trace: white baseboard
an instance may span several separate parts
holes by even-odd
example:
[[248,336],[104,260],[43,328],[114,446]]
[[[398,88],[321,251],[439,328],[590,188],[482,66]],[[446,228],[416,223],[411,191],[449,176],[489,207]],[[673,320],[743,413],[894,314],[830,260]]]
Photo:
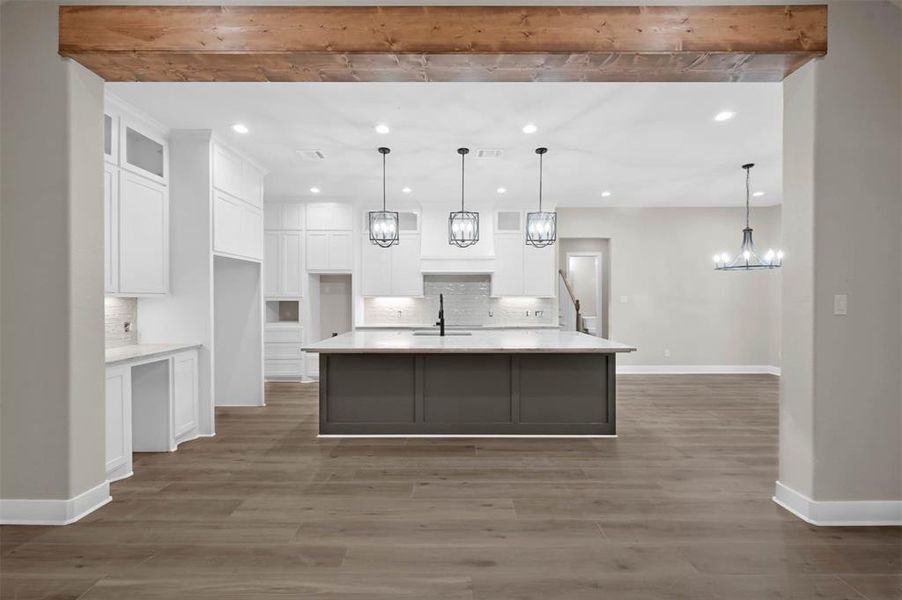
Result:
[[617,374],[769,374],[778,376],[782,373],[779,367],[767,365],[617,365],[616,370]]
[[773,501],[782,507],[808,523],[819,526],[902,526],[902,500],[872,501],[816,501],[777,481]]
[[0,524],[9,525],[67,525],[75,522],[106,504],[112,500],[109,491],[109,481],[105,481],[71,499],[0,499]]

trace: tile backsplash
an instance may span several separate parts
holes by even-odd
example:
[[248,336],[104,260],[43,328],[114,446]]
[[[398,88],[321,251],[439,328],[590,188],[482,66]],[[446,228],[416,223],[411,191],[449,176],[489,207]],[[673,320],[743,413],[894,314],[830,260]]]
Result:
[[554,298],[528,298],[516,297],[494,298],[490,297],[491,285],[490,277],[485,275],[426,275],[424,279],[424,298],[365,298],[364,303],[364,321],[366,325],[431,325],[436,321],[439,307],[439,294],[444,294],[445,321],[448,326],[509,326],[552,325],[557,322]]
[[[107,348],[113,348],[137,343],[137,298],[105,297],[104,307],[105,311],[105,343]],[[130,323],[129,331],[126,331],[126,323]]]

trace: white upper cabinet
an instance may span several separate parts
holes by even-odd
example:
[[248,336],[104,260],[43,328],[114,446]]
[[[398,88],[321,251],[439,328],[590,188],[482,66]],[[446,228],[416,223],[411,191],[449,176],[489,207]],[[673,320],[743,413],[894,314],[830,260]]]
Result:
[[163,134],[144,124],[140,121],[123,114],[120,118],[120,134],[119,138],[120,166],[125,169],[160,183],[166,183],[168,179],[168,145]]
[[264,225],[263,204],[263,186],[264,172],[239,154],[215,141],[212,146],[213,177],[213,252],[237,258],[256,260],[263,260],[264,249],[263,232]]
[[105,293],[138,296],[167,294],[169,286],[169,237],[168,142],[166,132],[148,118],[114,98],[107,98],[104,114],[104,245]]
[[119,238],[118,210],[119,200],[119,168],[107,162],[104,166],[104,269],[105,279],[104,288],[106,293],[117,293],[119,288],[119,267],[118,260]]
[[121,172],[118,214],[119,228],[119,251],[118,255],[119,269],[119,293],[139,295],[146,294],[164,294],[168,292],[169,267],[169,201],[166,186],[130,172]]
[[496,267],[492,277],[491,287],[493,296],[524,296],[524,240],[520,234],[514,233],[499,233],[494,236],[495,247]]
[[264,227],[268,230],[300,230],[304,229],[304,205],[297,203],[267,203],[264,208]]
[[367,234],[363,237],[362,294],[367,297],[389,296],[418,297],[423,296],[423,276],[421,266],[421,234],[412,232],[419,230],[419,213],[408,212],[399,214],[399,244],[384,249],[371,243]]
[[556,293],[556,245],[538,249],[525,243],[524,223],[525,215],[520,211],[497,211],[495,220],[496,232],[494,237],[496,261],[496,269],[492,276],[492,296],[554,297]]
[[280,275],[280,235],[278,231],[272,231],[266,230],[264,234],[264,254],[263,263],[264,285],[264,296],[268,298],[273,297],[279,297],[281,288]]
[[352,209],[349,204],[325,203],[312,203],[307,205],[307,229],[313,231],[327,231],[332,230],[347,231],[351,231],[353,227]]
[[317,272],[350,272],[353,268],[353,242],[351,232],[331,231],[312,231],[308,230],[306,234],[307,270]]
[[264,295],[268,298],[299,298],[302,294],[303,254],[303,234],[299,231],[265,231],[264,277]]

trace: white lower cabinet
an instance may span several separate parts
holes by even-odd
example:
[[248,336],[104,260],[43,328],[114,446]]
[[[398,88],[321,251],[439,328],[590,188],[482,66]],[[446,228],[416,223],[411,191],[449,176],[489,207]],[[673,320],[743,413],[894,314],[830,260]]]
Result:
[[177,442],[188,434],[196,431],[198,424],[198,356],[196,350],[177,354],[172,357],[172,385],[173,423],[174,436]]
[[118,293],[138,295],[151,294],[164,294],[168,292],[169,265],[169,198],[166,186],[128,171],[120,170],[119,177],[118,212]]
[[303,252],[303,234],[299,231],[266,231],[264,235],[264,295],[269,298],[299,298],[302,294]]
[[353,243],[351,231],[308,231],[306,249],[307,269],[311,271],[340,272],[347,272],[353,270]]
[[368,237],[363,239],[362,292],[366,297],[389,296],[414,297],[423,296],[423,277],[420,260],[421,238],[420,234],[403,234],[398,245],[383,248],[370,243]]
[[279,322],[281,323],[267,323],[264,329],[264,377],[272,379],[301,379],[304,374],[304,354],[301,349],[303,334],[303,328],[297,323]]
[[236,257],[257,260],[263,260],[263,217],[262,210],[240,199],[216,190],[214,194],[213,219],[213,250],[218,253]]
[[131,402],[131,366],[109,367],[106,372],[106,419],[105,423],[106,441],[106,469],[107,477],[111,482],[132,475],[132,446],[131,433],[132,429]]

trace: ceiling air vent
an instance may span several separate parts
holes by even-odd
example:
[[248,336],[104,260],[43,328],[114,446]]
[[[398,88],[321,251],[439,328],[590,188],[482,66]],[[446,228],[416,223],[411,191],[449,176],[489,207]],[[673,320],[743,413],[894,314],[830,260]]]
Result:
[[498,149],[476,149],[476,157],[479,159],[496,159],[500,158],[502,154],[502,150]]
[[325,155],[321,150],[311,149],[302,149],[300,150],[296,150],[297,155],[302,159],[300,160],[311,161],[321,160],[325,159]]

